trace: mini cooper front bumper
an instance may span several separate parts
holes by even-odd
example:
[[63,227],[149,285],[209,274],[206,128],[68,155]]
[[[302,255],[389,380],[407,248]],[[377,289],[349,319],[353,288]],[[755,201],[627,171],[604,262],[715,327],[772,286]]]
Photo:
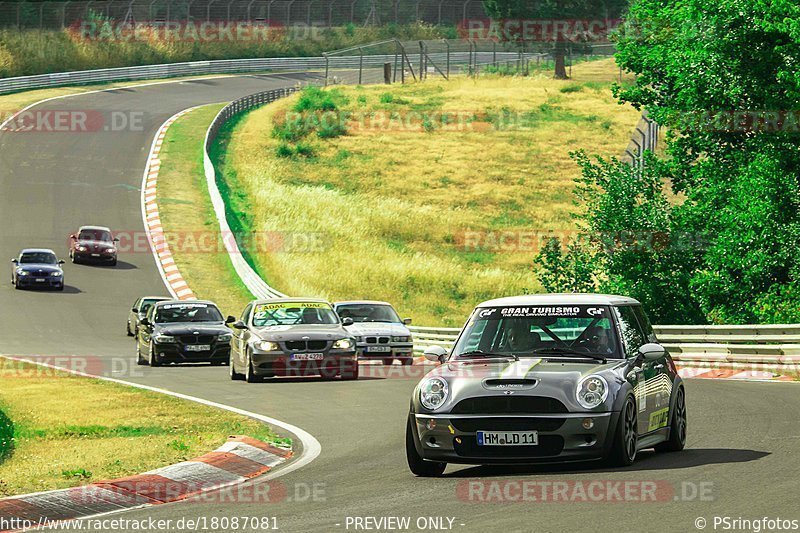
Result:
[[[587,413],[573,413],[513,415],[410,414],[417,452],[425,459],[451,463],[480,464],[509,463],[513,464],[581,461],[602,459],[608,455],[613,441],[613,433],[619,418],[619,412]],[[535,432],[538,437],[536,445],[478,445],[478,431],[485,432]]]

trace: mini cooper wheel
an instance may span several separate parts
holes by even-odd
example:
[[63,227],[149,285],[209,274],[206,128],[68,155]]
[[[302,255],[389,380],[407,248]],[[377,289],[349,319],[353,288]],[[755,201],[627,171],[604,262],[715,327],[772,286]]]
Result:
[[392,365],[394,361],[394,359],[392,358],[387,358],[382,360],[383,365]]
[[684,450],[687,432],[687,418],[685,400],[685,393],[683,388],[679,386],[670,423],[670,432],[669,437],[666,441],[655,446],[656,452],[672,452]]
[[262,378],[255,374],[253,365],[250,353],[248,352],[246,360],[245,381],[248,383],[254,383],[261,382]]
[[446,469],[447,463],[443,462],[425,460],[419,454],[415,446],[415,437],[413,430],[411,416],[409,416],[406,433],[406,453],[408,466],[412,473],[420,477],[440,477]]
[[614,435],[614,439],[610,456],[611,463],[617,466],[629,466],[635,461],[638,443],[637,426],[638,423],[636,405],[632,397],[628,397],[620,413],[620,415]]
[[400,361],[403,366],[407,366],[412,365],[413,359],[409,357],[405,358],[401,358]]
[[157,367],[161,366],[161,362],[158,357],[155,353],[154,347],[152,343],[150,343],[148,353],[148,363],[150,367]]
[[236,381],[243,380],[245,376],[242,374],[236,371],[233,358],[233,354],[231,354],[229,362],[229,374],[231,380]]

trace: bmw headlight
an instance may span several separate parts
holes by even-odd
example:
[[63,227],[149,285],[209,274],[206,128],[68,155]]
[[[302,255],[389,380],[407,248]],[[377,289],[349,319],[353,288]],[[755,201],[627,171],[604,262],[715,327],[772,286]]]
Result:
[[76,249],[78,251],[86,251],[87,249],[87,247],[83,246],[77,246]]
[[223,342],[227,342],[231,341],[232,337],[232,334],[228,333],[223,333],[218,336],[218,341]]
[[261,340],[256,342],[255,345],[256,348],[263,351],[275,351],[279,349],[279,345],[274,342]]
[[153,338],[156,343],[173,343],[175,342],[175,338],[174,336],[164,335],[157,335]]
[[608,385],[605,379],[599,375],[591,375],[584,378],[579,382],[576,393],[576,397],[579,404],[586,409],[593,409],[599,406],[607,399],[608,393]]
[[51,274],[52,277],[58,277],[62,276],[62,273],[57,271],[53,272]]
[[409,338],[408,336],[393,336],[392,339],[393,342],[401,342],[403,343],[408,342]]
[[448,384],[443,378],[433,377],[425,380],[420,387],[420,402],[426,409],[435,410],[442,406],[448,397]]
[[17,270],[17,274],[20,276],[26,276],[30,274],[26,271],[22,270]]
[[353,348],[354,344],[352,339],[348,338],[344,338],[334,342],[332,349],[339,349],[348,350]]
[[111,248],[108,248],[103,251],[108,254],[115,253],[115,249]]

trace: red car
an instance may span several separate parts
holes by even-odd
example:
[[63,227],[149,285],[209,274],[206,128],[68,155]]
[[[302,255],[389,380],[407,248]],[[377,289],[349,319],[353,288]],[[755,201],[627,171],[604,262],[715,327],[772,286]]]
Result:
[[117,263],[117,245],[118,239],[114,238],[109,228],[98,226],[82,226],[76,234],[70,235],[70,244],[69,257],[73,263],[84,262],[92,262],[108,264],[114,267]]

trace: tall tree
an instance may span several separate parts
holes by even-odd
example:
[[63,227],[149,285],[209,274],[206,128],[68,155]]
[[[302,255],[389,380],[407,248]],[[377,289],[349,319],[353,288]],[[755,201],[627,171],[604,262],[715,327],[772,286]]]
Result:
[[569,42],[577,40],[582,42],[582,26],[589,34],[601,27],[596,24],[603,21],[607,28],[620,18],[627,4],[627,0],[483,0],[485,10],[490,17],[499,21],[508,20],[534,21],[543,23],[541,33],[543,40],[552,43],[555,62],[555,79],[567,79],[566,58]]

